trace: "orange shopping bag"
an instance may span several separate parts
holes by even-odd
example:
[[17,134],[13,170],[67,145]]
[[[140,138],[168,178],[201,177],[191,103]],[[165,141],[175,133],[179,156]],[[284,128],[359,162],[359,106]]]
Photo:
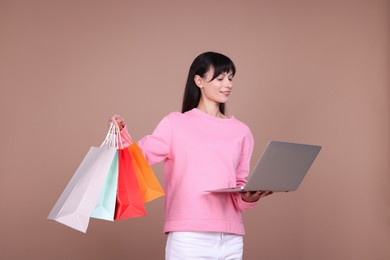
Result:
[[137,144],[132,140],[126,129],[121,130],[121,135],[130,145],[128,148],[131,155],[133,159],[133,162],[137,177],[140,189],[144,203],[146,203],[165,195],[165,193],[154,173],[151,167],[148,163],[141,150]]
[[129,149],[119,149],[118,164],[118,182],[116,202],[115,215],[114,220],[118,220],[122,219],[142,216],[146,215],[144,204],[140,191],[133,161],[130,154]]
[[135,142],[132,142],[128,148],[133,159],[134,165],[136,169],[137,178],[140,186],[141,194],[143,195],[143,199],[144,203],[146,203],[160,197],[165,195],[164,191],[158,181],[151,167],[146,160],[141,150]]

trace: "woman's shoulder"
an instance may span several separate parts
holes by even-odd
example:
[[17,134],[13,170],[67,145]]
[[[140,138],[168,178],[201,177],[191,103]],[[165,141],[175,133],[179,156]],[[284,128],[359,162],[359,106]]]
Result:
[[176,111],[174,111],[169,113],[164,117],[170,120],[175,120],[179,119],[183,117],[183,113]]
[[174,124],[178,122],[182,121],[183,117],[183,113],[176,111],[172,111],[174,112],[170,112],[167,114],[162,118],[160,123],[162,123],[164,122],[168,124]]
[[246,132],[250,132],[249,133],[251,132],[250,128],[247,124],[240,120],[232,116],[232,120],[233,118],[232,122],[234,122],[234,124],[235,124],[238,129],[239,127],[242,131]]

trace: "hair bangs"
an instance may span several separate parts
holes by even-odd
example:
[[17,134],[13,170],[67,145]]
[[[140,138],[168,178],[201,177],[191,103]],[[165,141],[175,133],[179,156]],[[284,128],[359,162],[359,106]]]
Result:
[[[230,59],[226,57],[227,59],[219,59],[218,61],[211,65],[214,69],[214,74],[211,80],[212,80],[219,76],[220,74],[225,73],[232,73],[233,77],[235,75],[236,71],[235,65],[233,63]],[[226,58],[225,57],[221,57],[224,58]]]

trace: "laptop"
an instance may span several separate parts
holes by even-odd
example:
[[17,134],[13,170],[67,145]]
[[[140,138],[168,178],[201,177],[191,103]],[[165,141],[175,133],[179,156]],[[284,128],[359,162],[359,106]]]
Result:
[[245,186],[222,188],[212,190],[208,190],[208,192],[238,192],[257,191],[288,192],[297,190],[303,179],[316,158],[321,149],[321,146],[277,141],[270,141],[267,146],[249,178]]

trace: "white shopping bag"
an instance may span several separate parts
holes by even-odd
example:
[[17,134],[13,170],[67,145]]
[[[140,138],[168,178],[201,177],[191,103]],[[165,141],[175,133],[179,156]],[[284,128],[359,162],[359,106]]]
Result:
[[85,157],[63,192],[50,213],[48,219],[54,220],[77,230],[85,233],[89,224],[89,220],[94,210],[97,203],[111,165],[117,150],[116,146],[111,145],[111,139],[116,138],[116,133],[111,126],[108,136],[100,147],[91,147],[89,151]]

